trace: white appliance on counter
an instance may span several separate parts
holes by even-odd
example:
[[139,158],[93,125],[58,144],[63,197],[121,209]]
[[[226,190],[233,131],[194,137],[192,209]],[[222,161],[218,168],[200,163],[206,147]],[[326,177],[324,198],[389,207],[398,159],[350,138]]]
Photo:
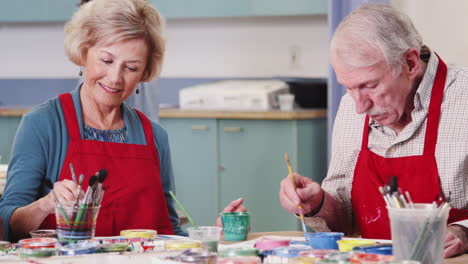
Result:
[[229,80],[197,85],[179,90],[179,104],[181,109],[195,109],[218,110],[271,110],[279,107],[277,96],[289,92],[289,87],[287,83],[279,80]]

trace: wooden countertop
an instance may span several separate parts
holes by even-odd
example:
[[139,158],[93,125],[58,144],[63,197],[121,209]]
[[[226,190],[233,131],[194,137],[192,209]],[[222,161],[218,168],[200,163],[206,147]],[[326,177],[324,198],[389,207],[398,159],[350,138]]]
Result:
[[3,117],[9,117],[7,116],[16,117],[21,116],[29,112],[33,108],[0,108],[0,116]]
[[[282,111],[278,110],[264,111],[242,111],[220,110],[183,110],[176,108],[164,108],[160,110],[160,118],[180,118],[219,119],[256,119],[279,120],[293,120],[314,119],[327,118],[327,109],[298,109],[291,111]],[[23,115],[31,110],[31,108],[0,108],[0,116],[4,117],[9,116],[15,117]]]
[[[220,119],[256,119],[279,120],[293,120],[314,119],[327,118],[327,109],[298,109],[291,111],[282,111],[278,110],[264,111],[242,111],[220,110],[183,110],[176,108],[164,108],[160,110],[160,118],[177,118]],[[10,116],[14,117],[21,116],[30,111],[32,108],[0,108],[0,116],[5,117]]]
[[292,111],[282,111],[278,110],[264,111],[249,111],[213,110],[183,110],[176,108],[169,108],[167,109],[160,109],[160,118],[177,118],[222,119],[259,119],[282,120],[314,119],[325,118],[327,117],[327,109],[299,109]]

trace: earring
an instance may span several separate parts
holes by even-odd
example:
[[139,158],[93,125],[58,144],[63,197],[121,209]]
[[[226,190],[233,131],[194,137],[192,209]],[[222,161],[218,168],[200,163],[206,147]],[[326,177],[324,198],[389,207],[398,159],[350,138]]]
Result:
[[80,67],[79,76],[82,76],[83,75],[82,70]]
[[136,92],[137,96],[139,93],[139,88],[137,87]]

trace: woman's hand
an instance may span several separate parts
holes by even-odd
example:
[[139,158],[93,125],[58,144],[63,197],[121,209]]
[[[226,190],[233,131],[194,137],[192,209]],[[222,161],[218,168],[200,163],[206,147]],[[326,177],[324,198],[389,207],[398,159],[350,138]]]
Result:
[[[241,204],[244,202],[243,198],[239,198],[239,199],[233,201],[226,207],[221,211],[221,213],[228,212],[247,212],[247,208]],[[222,217],[218,216],[215,226],[220,227],[222,227],[222,223],[221,218]]]
[[[43,199],[42,204],[42,210],[50,213],[54,213],[55,203],[55,199],[58,199],[61,203],[69,201],[76,201],[76,194],[79,187],[74,181],[68,180],[57,181],[53,186],[53,191],[50,191],[49,194],[42,198]],[[54,197],[54,192],[55,194],[58,197]]]

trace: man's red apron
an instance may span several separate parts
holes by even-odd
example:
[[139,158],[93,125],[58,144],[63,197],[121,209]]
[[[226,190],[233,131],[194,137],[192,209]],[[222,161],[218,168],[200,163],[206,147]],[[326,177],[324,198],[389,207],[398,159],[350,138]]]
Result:
[[[361,234],[363,238],[391,239],[389,220],[385,202],[377,187],[387,185],[389,177],[397,175],[399,187],[404,191],[408,191],[411,195],[413,202],[418,203],[432,203],[441,194],[439,177],[435,154],[440,113],[447,72],[447,68],[444,62],[439,58],[437,71],[432,89],[427,121],[423,155],[394,158],[384,158],[368,150],[369,116],[365,118],[361,150],[356,163],[351,194],[355,220],[356,220]],[[468,218],[468,210],[451,209],[448,222],[454,222]]]
[[[158,154],[154,141],[152,126],[149,120],[142,113],[137,110],[145,133],[146,145],[129,144],[97,141],[81,139],[77,118],[71,95],[67,93],[59,96],[64,113],[70,140],[67,154],[58,180],[71,179],[71,175],[68,164],[73,163],[77,175],[81,174],[85,175],[82,189],[86,191],[90,176],[94,175],[99,170],[104,168],[108,169],[108,175],[103,185],[106,189],[98,216],[96,228],[96,236],[110,236],[119,235],[121,230],[128,229],[156,229],[159,234],[173,234],[173,229],[169,217],[166,201],[162,187],[160,175],[160,166]],[[55,215],[50,215],[42,222],[41,228],[55,229]]]

